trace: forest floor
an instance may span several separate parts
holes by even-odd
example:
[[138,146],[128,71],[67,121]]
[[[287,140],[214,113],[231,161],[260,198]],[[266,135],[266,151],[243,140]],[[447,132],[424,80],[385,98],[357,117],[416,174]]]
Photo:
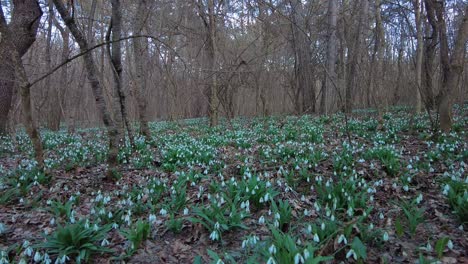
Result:
[[85,262],[98,263],[114,262],[145,263],[339,263],[468,263],[468,237],[466,231],[468,220],[468,177],[467,106],[457,109],[452,133],[435,138],[430,131],[430,123],[427,115],[413,116],[404,109],[395,109],[384,115],[381,128],[372,111],[357,111],[350,116],[347,126],[343,115],[257,118],[239,118],[210,129],[204,119],[151,123],[152,139],[136,138],[134,152],[128,145],[120,149],[120,178],[114,183],[104,181],[106,146],[104,129],[86,129],[73,133],[43,131],[43,137],[48,175],[38,171],[32,158],[32,148],[25,133],[19,133],[13,138],[0,138],[0,262],[43,263]]

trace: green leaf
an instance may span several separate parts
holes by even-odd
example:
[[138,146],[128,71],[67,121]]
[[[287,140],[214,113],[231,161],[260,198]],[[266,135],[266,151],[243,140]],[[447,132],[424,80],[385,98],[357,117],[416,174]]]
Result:
[[354,237],[353,241],[351,245],[351,247],[357,255],[359,259],[360,258],[361,258],[365,260],[367,258],[366,247],[359,238],[360,237]]
[[435,246],[435,250],[439,259],[441,259],[443,255],[443,252],[448,243],[449,239],[449,237],[445,237],[438,240]]
[[395,221],[395,228],[396,232],[399,237],[403,235],[404,233],[404,228],[401,222],[400,218],[397,218]]

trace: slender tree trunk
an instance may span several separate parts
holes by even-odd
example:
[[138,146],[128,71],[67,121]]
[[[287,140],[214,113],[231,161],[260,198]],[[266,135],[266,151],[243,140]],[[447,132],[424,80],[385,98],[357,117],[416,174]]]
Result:
[[[109,139],[109,149],[107,162],[109,166],[107,176],[107,180],[114,180],[115,172],[118,161],[117,157],[118,155],[118,146],[119,144],[117,127],[111,117],[110,111],[106,107],[104,99],[104,89],[97,75],[97,69],[91,52],[87,52],[83,57],[87,72],[87,76],[92,88],[95,99],[96,105],[100,113],[105,126],[106,126]],[[53,0],[56,7],[59,13],[80,47],[81,52],[85,52],[89,50],[89,46],[85,37],[78,27],[73,17],[71,16],[61,0]]]
[[416,113],[420,113],[422,106],[421,98],[422,80],[422,74],[423,52],[423,40],[422,23],[421,14],[422,10],[421,5],[421,0],[414,0],[413,2],[415,13],[416,31],[417,37],[416,60],[416,71],[415,69],[417,87],[416,88],[416,110],[415,108]]
[[[45,81],[45,89],[47,89],[49,95],[47,99],[48,101],[48,108],[49,110],[47,114],[47,127],[53,131],[58,131],[60,127],[61,113],[61,104],[59,103],[61,99],[59,95],[59,90],[56,84],[51,85],[51,76],[48,76]],[[46,63],[47,73],[51,70],[52,65],[51,56],[52,36],[52,32],[54,17],[54,13],[52,0],[48,0],[48,6],[49,12],[48,16],[47,41],[45,53],[46,59]]]
[[[115,105],[119,106],[121,116],[127,129],[129,139],[132,149],[135,149],[132,127],[129,120],[128,113],[128,108],[126,102],[126,97],[122,87],[122,73],[123,69],[122,62],[122,56],[121,41],[119,41],[121,37],[122,25],[122,17],[120,4],[120,0],[111,0],[112,8],[112,16],[111,20],[112,26],[112,49],[110,54],[112,70],[114,78],[114,84],[118,97],[118,103]],[[116,124],[117,128],[124,127],[117,123],[119,119],[116,115]],[[119,131],[121,138],[124,138],[124,134],[123,131]]]
[[436,54],[436,48],[438,44],[439,40],[439,33],[438,24],[436,20],[434,7],[430,0],[425,0],[426,11],[428,20],[430,25],[431,35],[427,36],[424,45],[424,84],[425,96],[424,100],[427,109],[434,109],[435,105],[435,101],[433,79],[434,71],[433,67],[434,61]]

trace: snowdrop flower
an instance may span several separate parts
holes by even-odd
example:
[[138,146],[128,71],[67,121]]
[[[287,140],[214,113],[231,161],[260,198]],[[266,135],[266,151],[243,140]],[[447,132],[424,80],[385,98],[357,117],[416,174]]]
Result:
[[36,262],[40,262],[42,259],[42,258],[41,254],[37,251],[36,252],[33,259],[35,263]]
[[325,223],[322,222],[321,227],[322,230],[325,230]]
[[419,194],[416,200],[416,203],[419,204],[420,204],[423,199],[423,198],[422,194]]
[[384,218],[384,216],[382,212],[379,214],[379,218],[383,220]]
[[307,216],[309,216],[309,212],[306,208],[304,211],[304,215]]
[[276,262],[273,257],[270,257],[267,262],[266,264],[276,264]]
[[409,189],[408,185],[404,185],[403,188],[406,193]]
[[265,223],[265,219],[263,215],[259,218],[258,222],[261,226],[262,225]]
[[156,215],[152,214],[150,214],[148,219],[150,223],[152,223],[153,224],[156,220]]
[[209,236],[211,240],[215,241],[219,239],[219,236],[218,231],[214,230],[210,235],[211,236]]
[[303,253],[305,261],[306,260],[310,257],[310,251],[309,253],[308,249],[304,249],[304,253]]
[[453,250],[453,246],[454,246],[452,241],[450,239],[447,244],[447,247],[451,250]]
[[188,208],[184,208],[183,214],[186,215],[190,214],[189,213],[189,209]]
[[388,241],[389,240],[389,236],[387,232],[386,231],[383,235],[383,239],[384,241]]
[[272,255],[276,254],[277,250],[275,245],[273,243],[269,248],[269,253]]
[[319,243],[320,241],[320,240],[319,236],[315,233],[313,237],[314,242]]
[[28,246],[24,252],[26,256],[27,256],[31,257],[33,252],[33,249],[32,248]]
[[356,260],[357,260],[357,256],[354,250],[352,249],[351,249],[347,252],[346,257],[346,258],[350,258],[351,256]]
[[104,247],[110,244],[108,240],[107,239],[104,239],[103,241],[102,239],[101,246]]
[[304,259],[300,253],[297,253],[294,258],[294,264],[297,264],[304,263]]
[[[27,264],[26,260],[23,258],[22,257],[18,264]],[[2,258],[1,260],[0,258],[0,263],[3,263],[1,264],[5,263],[9,263],[7,261]]]
[[161,214],[159,215],[165,216],[167,214],[167,210],[166,210],[163,208],[162,208],[159,213]]
[[113,230],[114,229],[116,229],[120,226],[118,224],[114,222],[112,225]]
[[94,231],[98,231],[99,229],[98,225],[96,224],[94,224],[93,229]]
[[214,229],[219,230],[220,226],[219,222],[216,222],[214,226]]
[[347,240],[345,236],[342,234],[341,234],[338,239],[338,244],[342,243],[342,242],[346,245],[347,244]]

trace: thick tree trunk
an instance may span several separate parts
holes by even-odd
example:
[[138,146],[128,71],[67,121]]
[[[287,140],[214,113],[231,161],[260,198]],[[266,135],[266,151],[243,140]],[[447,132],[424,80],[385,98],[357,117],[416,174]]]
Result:
[[[32,117],[32,112],[30,92],[30,84],[27,77],[26,72],[21,59],[20,51],[27,52],[21,49],[20,43],[14,41],[17,37],[16,32],[14,33],[6,21],[1,3],[0,4],[0,31],[2,38],[2,48],[9,50],[12,64],[10,65],[14,70],[14,79],[18,85],[21,98],[21,104],[23,109],[24,123],[28,134],[32,141],[36,160],[38,164],[39,169],[44,169],[43,150],[40,134]],[[28,7],[33,8],[26,14],[31,17],[27,18],[34,23],[38,23],[42,14],[39,6],[36,1],[29,1],[35,4]],[[34,40],[36,31],[33,31],[31,36]]]
[[[140,38],[133,39],[134,51],[135,66],[136,70],[136,93],[138,108],[138,114],[140,125],[140,133],[150,140],[150,132],[148,124],[149,122],[149,118],[147,110],[146,87],[146,80],[147,76],[146,71],[144,65],[147,60],[146,56],[148,56],[146,49],[143,44],[143,40]],[[143,30],[148,6],[146,0],[141,0],[138,5],[137,13],[134,19],[134,30],[135,34],[140,34]]]
[[425,105],[427,109],[434,109],[435,105],[434,87],[433,83],[434,67],[434,61],[436,54],[436,48],[438,44],[439,40],[439,33],[438,24],[436,20],[434,7],[433,6],[432,0],[425,0],[425,4],[427,16],[431,31],[430,36],[426,36],[426,40],[424,44],[424,59],[423,63],[424,69],[424,74],[423,85],[425,93],[424,100]]
[[356,84],[358,79],[358,68],[361,58],[363,38],[362,34],[364,25],[367,19],[368,0],[361,0],[356,2],[356,7],[354,8],[354,12],[359,14],[357,23],[351,37],[351,43],[349,48],[348,61],[349,66],[348,67],[346,75],[347,79],[346,81],[345,102],[345,111],[350,114],[353,108],[355,96],[354,96]]
[[337,0],[329,0],[328,13],[328,31],[327,54],[327,71],[325,74],[325,85],[323,88],[320,109],[320,114],[328,114],[331,107],[329,98],[330,96],[337,93],[333,91],[339,87],[335,87],[337,84],[336,63],[337,53],[337,38],[336,34],[337,20]]
[[73,17],[72,18],[61,0],[53,0],[56,7],[59,13],[80,47],[80,51],[86,53],[83,57],[87,72],[87,76],[92,88],[95,99],[96,105],[101,115],[103,122],[107,129],[109,140],[108,166],[107,180],[114,180],[114,176],[118,161],[117,157],[118,155],[118,146],[119,144],[117,127],[111,117],[110,111],[106,107],[104,99],[104,90],[97,75],[97,71],[95,62],[91,52],[87,52],[89,48],[88,43],[83,34],[78,27]]
[[452,125],[452,93],[458,85],[461,74],[462,76],[463,70],[464,59],[466,48],[466,44],[468,40],[468,5],[465,7],[463,20],[456,36],[455,44],[450,56],[447,33],[445,18],[445,9],[442,2],[438,2],[432,0],[432,4],[435,9],[439,27],[440,49],[442,76],[442,86],[437,96],[437,104],[440,121],[440,129],[446,133],[450,132]]
[[[20,58],[26,53],[35,40],[40,18],[42,16],[42,12],[36,0],[13,0],[13,10],[11,14],[11,21],[8,27],[11,32],[14,32],[14,44]],[[11,51],[9,49],[9,45],[2,37],[0,40],[0,58],[2,63],[0,63],[0,135],[6,133],[8,114],[10,110],[12,101],[13,91],[15,84],[15,71],[14,62]]]

